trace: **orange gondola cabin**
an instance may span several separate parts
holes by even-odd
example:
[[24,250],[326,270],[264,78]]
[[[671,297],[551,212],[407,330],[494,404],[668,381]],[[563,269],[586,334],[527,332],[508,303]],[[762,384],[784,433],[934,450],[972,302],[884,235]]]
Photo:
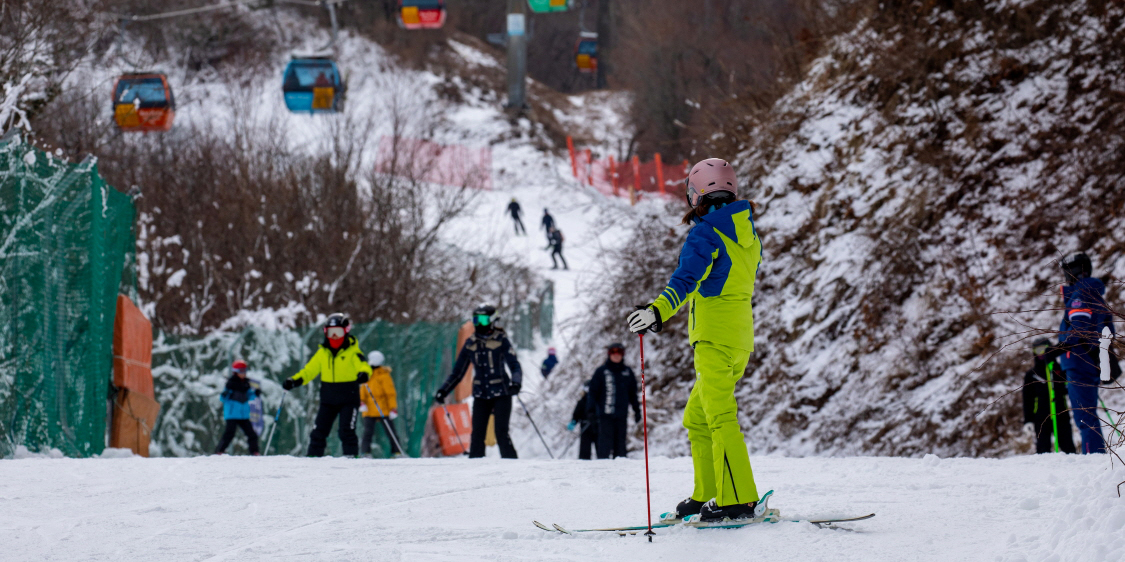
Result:
[[115,122],[121,130],[146,132],[155,131],[168,131],[172,126],[175,114],[175,103],[172,90],[165,75],[161,73],[133,73],[120,76],[114,88],[113,106]]
[[446,18],[445,0],[399,0],[398,24],[407,30],[430,29],[438,29],[444,26]]

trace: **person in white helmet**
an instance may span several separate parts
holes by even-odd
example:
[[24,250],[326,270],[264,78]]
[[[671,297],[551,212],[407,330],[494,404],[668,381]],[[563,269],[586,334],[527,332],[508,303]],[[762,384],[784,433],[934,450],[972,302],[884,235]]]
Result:
[[360,443],[360,455],[365,456],[371,455],[371,445],[377,426],[382,425],[389,441],[392,455],[398,457],[405,454],[399,448],[393,421],[398,417],[396,390],[391,375],[391,369],[384,365],[385,359],[384,354],[379,351],[374,351],[367,356],[368,363],[373,370],[368,381],[360,387],[361,403],[360,410],[363,417],[363,433]]

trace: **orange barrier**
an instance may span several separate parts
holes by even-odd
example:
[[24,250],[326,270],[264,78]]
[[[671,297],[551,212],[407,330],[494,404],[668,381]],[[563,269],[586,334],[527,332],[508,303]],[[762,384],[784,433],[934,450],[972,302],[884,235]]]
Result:
[[[464,376],[454,390],[452,394],[456,402],[462,402],[472,394],[473,384],[474,366],[470,363]],[[458,333],[457,345],[455,353],[459,353],[463,347],[468,338],[472,336],[475,329],[471,321],[466,321],[461,327]],[[456,362],[456,354],[452,359]]]
[[[459,455],[468,451],[472,429],[471,413],[468,404],[454,404],[444,407],[438,405],[431,408],[431,415],[433,426],[436,430],[440,441],[442,453],[447,456]],[[449,416],[445,415],[448,409]]]
[[160,407],[155,400],[153,379],[151,369],[153,336],[151,323],[127,296],[119,295],[117,302],[113,342],[113,385],[117,388],[112,415],[110,439],[110,447],[131,449],[135,454],[148,457],[149,443]]

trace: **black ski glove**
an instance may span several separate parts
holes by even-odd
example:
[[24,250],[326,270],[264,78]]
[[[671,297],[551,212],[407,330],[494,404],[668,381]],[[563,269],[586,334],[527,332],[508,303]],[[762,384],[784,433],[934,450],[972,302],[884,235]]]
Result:
[[365,372],[360,372],[357,376],[357,382],[360,384],[364,384],[368,382],[369,380],[369,375]]
[[300,381],[290,378],[283,381],[282,386],[284,390],[288,391],[301,385]]
[[522,387],[521,384],[513,383],[509,385],[509,391],[512,396],[518,395]]
[[448,394],[448,392],[444,389],[439,389],[434,396],[434,401],[440,404],[444,404],[444,401]]
[[639,411],[635,411],[634,414],[634,421],[639,424],[641,421],[641,412]]

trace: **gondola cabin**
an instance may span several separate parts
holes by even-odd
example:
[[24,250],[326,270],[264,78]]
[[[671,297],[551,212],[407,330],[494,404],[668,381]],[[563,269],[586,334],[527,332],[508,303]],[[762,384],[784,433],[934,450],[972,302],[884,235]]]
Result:
[[444,26],[446,18],[445,0],[399,0],[398,21],[401,27],[411,30],[424,29],[438,29]]
[[120,76],[114,87],[113,106],[116,125],[123,131],[149,132],[154,131],[168,131],[172,126],[175,114],[175,103],[173,93],[165,75],[161,73],[133,73]]
[[529,9],[534,13],[540,13],[563,12],[569,9],[570,0],[528,0]]
[[283,77],[283,90],[286,106],[291,112],[332,113],[342,111],[345,90],[338,67],[332,59],[311,58],[307,59],[294,59],[289,62]]
[[575,51],[575,57],[576,65],[579,71],[585,73],[597,72],[597,34],[592,32],[582,32],[576,44]]

